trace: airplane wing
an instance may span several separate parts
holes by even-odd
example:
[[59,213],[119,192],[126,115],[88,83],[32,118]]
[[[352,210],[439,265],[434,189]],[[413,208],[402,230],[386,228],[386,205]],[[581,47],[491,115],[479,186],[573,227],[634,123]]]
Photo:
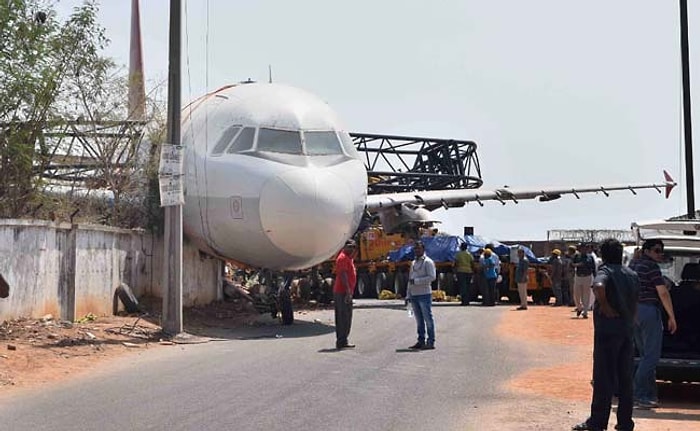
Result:
[[493,190],[455,189],[392,193],[367,195],[366,208],[369,213],[379,213],[382,223],[387,231],[391,232],[406,222],[426,223],[439,221],[430,215],[430,211],[442,207],[447,208],[464,206],[467,202],[475,202],[483,207],[485,201],[497,201],[504,205],[509,202],[517,204],[520,200],[537,199],[541,202],[556,200],[568,194],[580,199],[580,195],[590,193],[599,193],[609,197],[609,192],[620,191],[628,191],[636,195],[638,190],[645,189],[655,189],[660,193],[665,192],[666,199],[677,184],[668,173],[664,170],[664,181],[659,183],[641,184],[629,184],[606,186],[563,187],[548,187],[524,189],[518,189],[505,187]]
[[668,173],[664,171],[665,178],[663,182],[646,184],[632,184],[605,186],[564,187],[548,187],[525,189],[518,189],[505,187],[493,190],[456,189],[422,191],[367,195],[367,211],[374,212],[387,208],[406,204],[422,206],[429,210],[439,208],[460,207],[469,202],[476,202],[483,206],[483,201],[497,201],[504,205],[508,202],[517,203],[521,200],[534,199],[544,202],[558,199],[563,195],[570,194],[579,199],[581,194],[592,193],[601,193],[609,197],[609,192],[618,191],[629,191],[634,194],[640,189],[655,189],[661,194],[663,190],[667,199],[671,191],[677,184]]

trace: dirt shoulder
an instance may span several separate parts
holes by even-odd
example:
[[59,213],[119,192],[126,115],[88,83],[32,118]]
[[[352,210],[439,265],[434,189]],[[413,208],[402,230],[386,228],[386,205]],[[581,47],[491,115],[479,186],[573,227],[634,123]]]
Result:
[[[145,311],[139,314],[115,316],[83,316],[76,322],[66,322],[49,315],[39,319],[23,319],[0,322],[0,398],[18,389],[30,389],[37,386],[71,378],[94,369],[117,358],[155,348],[168,348],[180,343],[197,342],[192,339],[171,338],[161,332],[160,321],[161,301],[142,297],[141,305]],[[269,324],[271,316],[259,314],[247,300],[215,302],[206,306],[187,308],[183,311],[184,331],[196,338],[203,339],[219,331],[250,325]],[[314,309],[328,307],[311,304],[295,304],[296,314],[302,314]]]
[[[123,356],[150,349],[175,345],[161,330],[159,306],[157,302],[145,300],[142,304],[147,311],[139,314],[116,316],[84,316],[76,322],[65,322],[48,315],[40,319],[23,319],[0,322],[0,396],[20,388],[28,389],[40,385],[70,378],[89,371],[101,364]],[[187,324],[185,331],[195,334],[205,332],[208,328],[236,327],[255,321],[260,315],[239,302],[222,302],[203,307],[185,309],[183,320]]]
[[[532,306],[526,311],[506,312],[496,331],[500,337],[527,341],[528,346],[536,360],[541,359],[551,364],[551,358],[538,358],[544,354],[551,354],[552,349],[561,345],[560,364],[532,368],[509,381],[509,388],[514,391],[534,396],[541,400],[545,397],[553,400],[570,402],[580,406],[584,416],[571,419],[580,421],[584,419],[590,404],[592,389],[590,383],[592,370],[593,326],[592,319],[576,318],[569,307]],[[661,408],[647,411],[634,410],[634,418],[638,429],[683,431],[698,430],[700,420],[700,385],[686,385],[659,383],[659,393]]]
[[97,364],[134,351],[148,349],[158,345],[162,338],[160,327],[153,323],[138,317],[128,316],[90,316],[78,323],[64,322],[47,315],[40,319],[22,319],[3,322],[0,326],[0,394],[18,388],[27,388],[68,378],[88,371]]

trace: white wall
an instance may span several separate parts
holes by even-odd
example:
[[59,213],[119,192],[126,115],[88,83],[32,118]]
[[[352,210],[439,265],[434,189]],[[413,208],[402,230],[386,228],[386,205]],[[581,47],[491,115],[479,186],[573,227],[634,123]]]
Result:
[[[46,314],[73,319],[92,313],[99,315],[111,314],[114,291],[122,282],[130,286],[137,297],[145,295],[162,296],[162,272],[163,240],[141,230],[129,230],[93,225],[75,225],[32,220],[0,219],[0,272],[10,285],[10,296],[0,300],[0,321],[22,317],[40,317]],[[183,306],[202,305],[221,298],[221,261],[201,255],[193,245],[185,240],[183,252]]]

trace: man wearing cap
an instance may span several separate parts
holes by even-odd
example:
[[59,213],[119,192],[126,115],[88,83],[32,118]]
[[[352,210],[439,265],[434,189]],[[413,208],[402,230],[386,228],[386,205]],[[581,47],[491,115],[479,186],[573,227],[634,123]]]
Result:
[[500,262],[497,255],[489,248],[485,248],[480,260],[480,264],[486,281],[486,287],[483,293],[483,300],[482,305],[487,306],[494,306],[497,299],[497,281]]
[[335,271],[336,275],[333,288],[335,316],[336,342],[336,349],[354,348],[355,346],[348,343],[348,338],[352,323],[353,297],[356,281],[356,270],[353,259],[353,255],[356,248],[356,242],[351,239],[346,242],[344,247],[339,253],[335,262]]
[[550,273],[552,284],[552,290],[555,297],[555,302],[552,306],[559,306],[563,305],[562,290],[562,285],[563,267],[561,257],[561,250],[554,248],[547,263],[551,266],[551,273]]

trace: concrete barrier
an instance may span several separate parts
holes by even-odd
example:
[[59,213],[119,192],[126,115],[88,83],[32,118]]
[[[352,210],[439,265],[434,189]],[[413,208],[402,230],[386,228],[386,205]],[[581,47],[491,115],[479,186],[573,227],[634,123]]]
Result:
[[[113,295],[120,282],[129,285],[137,297],[147,295],[162,297],[162,274],[163,240],[142,230],[130,230],[94,225],[82,225],[33,220],[0,219],[0,273],[10,287],[8,298],[0,299],[0,321],[22,317],[40,317],[48,313],[71,321],[90,313],[101,315],[111,314]],[[186,240],[183,252],[183,306],[207,304],[222,297],[222,265],[220,261],[202,255]]]

